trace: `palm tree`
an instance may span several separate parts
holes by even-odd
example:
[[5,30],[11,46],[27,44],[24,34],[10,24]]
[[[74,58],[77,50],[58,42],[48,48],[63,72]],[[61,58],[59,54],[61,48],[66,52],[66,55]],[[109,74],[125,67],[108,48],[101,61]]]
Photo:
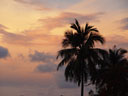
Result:
[[101,62],[100,61],[101,66],[97,72],[97,76],[94,81],[93,83],[95,83],[97,87],[97,88],[99,91],[100,96],[128,96],[128,60],[125,56],[125,55],[127,52],[127,50],[120,48],[121,49],[117,49],[115,46],[113,49],[109,49],[109,50],[106,55],[105,58],[103,58]]
[[66,65],[65,74],[66,81],[72,81],[78,84],[78,86],[81,86],[81,96],[85,95],[84,94],[84,83],[88,83],[87,82],[91,75],[92,76],[95,71],[96,65],[96,63],[94,64],[99,58],[99,53],[103,51],[102,50],[97,48],[94,48],[95,44],[95,42],[98,42],[102,44],[105,42],[104,38],[100,35],[98,30],[92,26],[91,26],[87,23],[83,29],[79,24],[79,23],[75,18],[75,23],[73,23],[72,22],[71,27],[74,31],[70,30],[65,32],[63,42],[62,40],[62,45],[63,49],[58,52],[58,54],[57,58],[60,57],[62,58],[61,62],[58,65],[57,70],[61,67],[65,65]]

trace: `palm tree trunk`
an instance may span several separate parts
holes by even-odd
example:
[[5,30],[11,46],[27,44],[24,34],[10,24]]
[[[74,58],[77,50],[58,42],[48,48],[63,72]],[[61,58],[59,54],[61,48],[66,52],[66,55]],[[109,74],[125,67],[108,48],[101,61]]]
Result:
[[84,84],[83,75],[83,71],[82,74],[81,81],[82,79],[81,86],[81,96],[84,96]]

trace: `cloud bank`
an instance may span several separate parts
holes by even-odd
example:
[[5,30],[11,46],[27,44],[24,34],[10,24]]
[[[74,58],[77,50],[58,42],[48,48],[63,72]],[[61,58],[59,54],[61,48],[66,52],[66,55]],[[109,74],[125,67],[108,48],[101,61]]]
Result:
[[29,57],[31,61],[36,62],[43,62],[45,63],[49,62],[53,62],[55,60],[55,56],[51,55],[51,54],[37,51],[36,50],[33,54],[29,54]]
[[44,73],[51,72],[55,72],[57,67],[57,65],[53,64],[49,63],[51,64],[46,63],[48,64],[40,64],[36,67],[35,71],[37,72]]

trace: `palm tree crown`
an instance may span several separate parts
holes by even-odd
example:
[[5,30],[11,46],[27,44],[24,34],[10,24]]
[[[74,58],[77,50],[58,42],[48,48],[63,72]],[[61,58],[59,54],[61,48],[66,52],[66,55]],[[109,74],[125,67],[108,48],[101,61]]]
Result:
[[68,81],[72,81],[78,84],[79,87],[81,84],[81,96],[83,96],[84,84],[85,83],[86,83],[89,77],[89,75],[93,75],[92,74],[95,70],[96,64],[95,66],[94,62],[99,59],[99,53],[104,52],[100,49],[96,48],[94,48],[95,44],[95,42],[100,42],[102,45],[105,41],[104,38],[100,35],[98,30],[92,26],[91,26],[87,23],[84,28],[80,26],[78,21],[76,20],[75,19],[75,23],[71,24],[71,28],[75,31],[69,30],[71,31],[66,31],[64,35],[64,40],[63,38],[62,45],[63,49],[58,52],[58,54],[57,59],[60,56],[62,59],[57,68],[57,71],[61,66],[66,65],[65,74],[66,80]]

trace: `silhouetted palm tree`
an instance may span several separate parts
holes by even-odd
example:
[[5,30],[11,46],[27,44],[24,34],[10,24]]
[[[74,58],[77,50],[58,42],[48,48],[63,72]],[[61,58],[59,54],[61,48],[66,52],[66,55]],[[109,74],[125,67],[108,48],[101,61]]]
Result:
[[79,87],[81,84],[81,96],[85,95],[84,94],[84,83],[87,83],[88,78],[90,78],[93,74],[95,72],[96,64],[97,60],[101,57],[99,57],[99,53],[103,51],[102,50],[97,48],[94,48],[95,42],[98,42],[102,44],[105,42],[104,38],[100,35],[98,30],[92,26],[86,24],[84,28],[82,28],[77,20],[75,20],[75,23],[71,24],[71,28],[75,31],[73,32],[72,30],[65,32],[64,38],[62,42],[63,49],[58,52],[58,54],[57,59],[60,56],[62,59],[58,66],[57,71],[61,66],[66,65],[65,73],[66,81],[72,81],[78,84]]
[[105,56],[104,57],[100,63],[101,65],[98,71],[97,72],[97,76],[94,81],[93,83],[95,83],[97,87],[97,88],[99,91],[100,96],[128,96],[128,61],[126,57],[125,58],[125,54],[128,52],[124,49],[117,49],[115,46],[113,49],[109,49],[108,53],[104,55],[107,55]]

